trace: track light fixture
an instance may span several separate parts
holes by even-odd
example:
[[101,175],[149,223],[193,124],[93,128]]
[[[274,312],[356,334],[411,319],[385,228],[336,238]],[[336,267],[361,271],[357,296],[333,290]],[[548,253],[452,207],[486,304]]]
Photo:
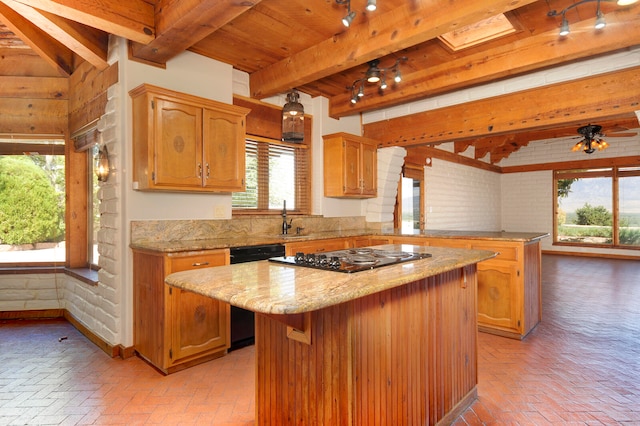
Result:
[[602,127],[599,125],[590,125],[579,127],[576,131],[584,137],[577,143],[576,143],[572,149],[573,153],[581,150],[588,154],[590,154],[598,150],[604,150],[609,146],[607,142],[603,140],[604,134],[601,133]]
[[570,30],[568,21],[566,18],[566,12],[584,3],[593,2],[597,2],[596,21],[594,27],[597,30],[601,30],[607,25],[603,14],[600,8],[600,2],[611,2],[616,1],[618,6],[626,6],[637,2],[639,0],[582,0],[572,4],[559,12],[555,10],[550,10],[547,14],[548,17],[562,16],[561,26],[559,35],[563,37],[570,34]]
[[[335,0],[337,4],[342,5],[347,4],[347,15],[341,19],[344,26],[348,28],[356,17],[356,12],[351,10],[351,0]],[[366,11],[375,11],[377,7],[377,0],[367,0]]]
[[387,90],[386,73],[393,73],[393,78],[395,83],[401,82],[402,78],[400,68],[399,66],[401,62],[407,61],[408,57],[402,57],[397,59],[393,65],[385,68],[380,68],[379,65],[380,61],[377,59],[369,61],[369,67],[366,72],[364,77],[358,79],[350,86],[346,88],[351,91],[351,103],[355,104],[359,99],[364,96],[365,83],[378,84],[379,90]]

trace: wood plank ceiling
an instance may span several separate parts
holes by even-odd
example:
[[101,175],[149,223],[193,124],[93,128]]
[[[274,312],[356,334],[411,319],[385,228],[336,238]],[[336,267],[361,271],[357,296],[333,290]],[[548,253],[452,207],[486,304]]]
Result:
[[[0,48],[4,57],[31,48],[51,67],[52,75],[69,76],[83,60],[101,70],[107,67],[108,36],[112,34],[129,39],[131,58],[160,67],[186,49],[226,63],[250,75],[251,96],[259,99],[296,89],[312,96],[323,96],[329,99],[330,115],[337,118],[401,104],[554,66],[640,46],[640,2],[622,8],[613,1],[601,1],[600,6],[608,25],[602,30],[594,31],[597,2],[570,0],[449,0],[378,0],[376,11],[365,11],[366,0],[351,0],[351,9],[358,14],[349,29],[340,23],[347,10],[345,5],[332,0],[101,0],[0,0]],[[460,141],[457,148],[473,143],[478,150],[499,160],[533,140],[577,134],[575,121],[517,129],[500,144],[482,137]],[[472,26],[503,13],[516,30],[509,34],[456,51],[438,37],[453,31],[462,36]],[[347,88],[364,76],[369,61],[379,59],[381,67],[389,66],[402,56],[408,59],[400,65],[403,81],[380,94],[375,86],[367,86],[363,97],[354,105],[350,101],[352,94]],[[628,112],[602,123],[607,132],[639,127],[635,113]],[[547,16],[550,10],[560,11],[576,3],[580,3],[566,12],[572,31],[568,37],[558,37],[562,16]],[[35,75],[33,70],[25,69],[23,75]],[[498,144],[500,152],[491,151]]]

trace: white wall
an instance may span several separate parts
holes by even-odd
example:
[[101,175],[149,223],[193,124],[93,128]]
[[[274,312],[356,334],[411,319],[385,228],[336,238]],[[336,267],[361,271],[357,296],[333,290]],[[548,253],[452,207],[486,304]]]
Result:
[[501,211],[501,187],[500,174],[441,160],[433,159],[431,167],[425,167],[426,201],[426,229],[431,230],[465,230],[488,231],[501,231],[500,217]]

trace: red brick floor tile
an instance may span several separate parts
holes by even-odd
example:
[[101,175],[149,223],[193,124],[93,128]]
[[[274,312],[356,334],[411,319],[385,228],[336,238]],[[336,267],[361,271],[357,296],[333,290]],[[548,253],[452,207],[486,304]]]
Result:
[[[503,425],[640,425],[640,262],[543,255],[543,320],[523,341],[481,333],[478,337],[478,399],[455,420],[454,426]],[[0,425],[195,425],[240,426],[252,425],[255,414],[254,389],[254,347],[247,347],[220,358],[165,377],[139,358],[111,359],[64,320],[0,322]]]

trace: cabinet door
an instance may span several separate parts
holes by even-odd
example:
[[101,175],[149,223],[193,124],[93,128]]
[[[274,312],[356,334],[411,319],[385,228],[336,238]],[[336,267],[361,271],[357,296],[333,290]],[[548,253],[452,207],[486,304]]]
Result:
[[193,105],[180,103],[157,97],[154,101],[154,154],[152,177],[155,186],[180,187],[201,187],[203,170],[202,157],[202,109]]
[[285,251],[287,256],[295,255],[297,252],[310,253],[319,253],[345,249],[349,247],[350,239],[346,238],[338,238],[334,239],[330,239],[289,243],[285,244]]
[[[170,287],[170,293],[169,297],[171,322],[170,327],[171,339],[170,358],[169,362],[171,365],[183,362],[186,358],[223,351],[229,347],[229,323],[230,309],[229,304],[190,292]],[[175,257],[171,259],[171,273],[199,268],[217,266],[228,264],[228,255],[227,250],[217,250],[212,253],[205,253],[196,255]]]
[[517,265],[498,261],[485,261],[478,264],[478,324],[501,328],[510,331],[520,332],[521,327],[520,320],[520,311],[522,306]]
[[361,194],[361,143],[346,139],[344,141],[344,156],[343,185],[344,195],[357,195]]
[[372,145],[362,144],[361,149],[362,166],[361,167],[361,193],[364,195],[376,196],[377,192],[377,147]]
[[244,191],[245,163],[245,120],[243,116],[215,110],[205,109],[204,114],[203,144],[204,172],[204,186],[216,189],[225,192]]

